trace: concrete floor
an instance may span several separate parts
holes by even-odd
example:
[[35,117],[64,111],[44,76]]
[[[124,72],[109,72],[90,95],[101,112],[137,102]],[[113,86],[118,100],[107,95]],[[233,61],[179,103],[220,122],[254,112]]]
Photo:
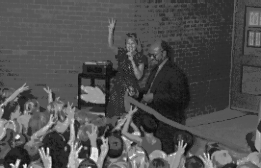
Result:
[[[207,137],[211,137],[218,141],[222,141],[229,144],[234,144],[232,145],[236,148],[224,147],[230,151],[232,155],[236,158],[241,158],[247,155],[250,151],[246,142],[245,138],[246,134],[255,130],[257,125],[258,118],[257,115],[259,114],[250,113],[234,110],[228,108],[221,111],[219,111],[209,114],[188,119],[186,125],[195,129],[203,133]],[[192,149],[192,153],[197,154],[202,154],[205,145],[207,141],[197,137],[197,141]]]

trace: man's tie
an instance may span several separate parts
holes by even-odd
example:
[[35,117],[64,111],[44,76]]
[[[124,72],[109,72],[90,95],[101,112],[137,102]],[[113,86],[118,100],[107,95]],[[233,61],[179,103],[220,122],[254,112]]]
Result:
[[149,80],[148,78],[148,83],[150,87],[149,88],[148,92],[146,93],[150,93],[151,88],[156,76],[157,72],[159,68],[159,66],[155,66],[157,67],[154,67],[152,71]]

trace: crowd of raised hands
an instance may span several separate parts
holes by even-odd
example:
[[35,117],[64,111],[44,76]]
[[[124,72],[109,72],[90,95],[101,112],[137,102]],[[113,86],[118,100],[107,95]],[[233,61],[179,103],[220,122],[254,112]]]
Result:
[[[19,95],[30,88],[25,83],[22,87],[10,93],[6,92],[1,92],[2,98],[0,128],[0,160],[4,167],[19,168],[31,168],[35,167],[48,168],[58,167],[75,168],[87,167],[94,168],[112,167],[131,168],[156,168],[160,167],[169,168],[198,168],[239,167],[248,162],[260,167],[260,163],[258,160],[259,154],[254,155],[243,159],[239,162],[235,162],[227,157],[223,156],[222,150],[216,150],[220,152],[205,153],[200,156],[192,155],[189,151],[192,141],[188,138],[184,138],[190,133],[181,134],[177,134],[178,139],[175,143],[175,148],[173,153],[169,154],[164,153],[160,148],[155,148],[154,152],[148,152],[144,144],[149,144],[153,149],[154,139],[145,129],[146,125],[142,125],[142,127],[137,127],[132,120],[134,114],[138,111],[137,107],[128,106],[127,110],[127,114],[118,119],[116,126],[112,128],[108,126],[105,119],[103,124],[97,124],[100,117],[83,119],[87,112],[77,110],[72,103],[63,103],[59,98],[54,98],[52,91],[49,87],[43,89],[48,94],[48,104],[45,112],[39,112],[39,105],[37,101],[28,100],[24,105],[23,112],[18,107],[13,108],[14,112],[8,111],[12,103],[17,101]],[[3,113],[11,113],[8,118]],[[19,103],[15,106],[21,106]]]

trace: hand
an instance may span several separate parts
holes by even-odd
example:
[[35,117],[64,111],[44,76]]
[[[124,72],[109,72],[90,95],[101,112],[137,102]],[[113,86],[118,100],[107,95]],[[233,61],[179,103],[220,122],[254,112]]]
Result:
[[44,148],[40,148],[42,149],[39,149],[39,153],[45,168],[51,168],[52,166],[52,159],[50,155],[50,151],[48,147],[46,150],[46,152],[45,154]]
[[132,117],[133,114],[138,111],[138,108],[136,106],[133,110],[132,105],[127,115],[127,117]]
[[143,99],[141,99],[147,103],[151,103],[153,99],[153,93],[148,93],[144,95],[143,94]]
[[214,166],[211,159],[209,154],[204,153],[202,158],[202,156],[198,156],[201,158],[205,165],[205,168],[214,168]]
[[75,115],[75,108],[76,107],[72,108],[73,107],[73,103],[70,105],[68,101],[66,112],[68,118],[73,119]]
[[47,88],[43,88],[43,89],[48,95],[48,96],[52,95],[52,91],[48,86]]
[[29,86],[26,86],[26,83],[17,90],[21,93],[27,90],[29,90]]
[[133,56],[132,52],[128,52],[127,55],[128,55],[128,59],[131,61],[133,61]]
[[177,155],[181,156],[182,155],[184,154],[185,150],[185,149],[187,145],[186,142],[183,146],[184,141],[182,139],[180,142],[179,140],[178,146]]
[[54,115],[55,114],[51,114],[50,117],[49,121],[47,125],[51,127],[52,125],[56,123],[57,119]]
[[79,147],[78,148],[78,143],[72,143],[70,144],[71,148],[70,154],[69,156],[69,160],[68,167],[70,168],[74,168],[78,167],[80,163],[78,157],[79,153],[81,150],[83,146],[82,145]]
[[101,147],[102,155],[105,156],[106,156],[109,149],[108,140],[108,138],[105,139],[104,137],[101,137],[103,143],[102,143]]
[[97,138],[97,126],[96,126],[92,124],[91,125],[91,130],[92,128],[91,132],[92,130],[91,134],[89,131],[86,131],[87,134],[91,142],[96,142]]
[[9,165],[13,168],[19,168],[21,160],[19,159],[17,159],[15,163],[16,164],[11,164]]
[[113,31],[113,30],[115,27],[116,19],[115,21],[112,17],[111,21],[109,18],[109,24],[108,28],[109,26],[109,31]]

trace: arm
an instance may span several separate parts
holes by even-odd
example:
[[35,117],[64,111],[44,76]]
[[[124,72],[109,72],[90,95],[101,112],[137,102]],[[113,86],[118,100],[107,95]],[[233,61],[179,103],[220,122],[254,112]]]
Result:
[[132,122],[131,122],[130,126],[133,128],[134,132],[140,132],[140,131],[136,125]]
[[46,126],[45,126],[41,129],[39,130],[31,136],[31,141],[35,141],[35,140],[40,138],[45,135],[47,131],[51,128],[54,123],[54,117],[55,116],[51,115],[49,121]]
[[134,60],[131,61],[133,68],[135,77],[139,80],[142,78],[144,69],[144,63],[140,63],[137,67],[136,65],[134,61]]
[[131,115],[130,117],[127,117],[127,120],[122,130],[122,134],[132,141],[137,142],[135,143],[141,144],[142,140],[140,137],[129,133],[128,131],[130,123],[132,119]]
[[109,20],[109,24],[108,29],[109,27],[108,43],[109,48],[117,55],[118,53],[118,48],[114,46],[114,43],[113,34],[115,26],[116,20],[112,19],[113,20]]
[[75,122],[74,118],[72,118],[70,124],[70,140],[69,138],[68,144],[72,144],[75,140],[75,135],[74,122]]
[[97,137],[97,126],[92,125],[92,131],[90,134],[87,130],[87,133],[89,137],[91,145],[91,154],[90,158],[94,161],[97,162],[98,160],[98,156],[97,141],[96,143]]
[[49,125],[48,123],[47,125],[43,127],[43,128],[39,130],[31,136],[31,141],[34,141],[40,138],[46,134],[47,132],[51,127],[50,123]]
[[117,47],[114,46],[114,45],[113,30],[109,29],[108,41],[108,45],[111,50],[117,55],[118,54],[118,50]]

